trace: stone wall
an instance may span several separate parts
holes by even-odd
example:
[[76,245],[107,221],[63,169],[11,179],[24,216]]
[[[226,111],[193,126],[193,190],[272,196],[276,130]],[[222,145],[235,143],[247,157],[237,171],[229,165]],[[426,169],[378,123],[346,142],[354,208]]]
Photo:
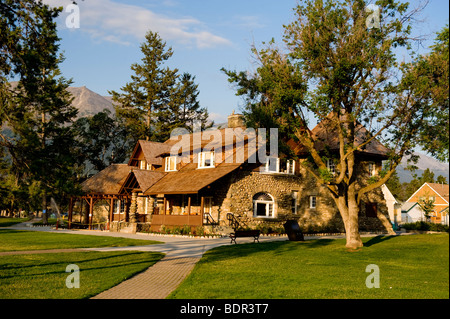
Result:
[[[210,186],[214,189],[215,193],[213,209],[213,218],[222,225],[227,225],[226,214],[231,213],[237,215],[244,225],[252,228],[266,226],[273,228],[283,227],[284,222],[289,219],[297,220],[304,231],[313,232],[344,232],[344,224],[332,197],[329,191],[325,186],[318,183],[314,177],[307,173],[304,168],[299,168],[297,175],[261,173],[257,170],[245,167],[232,173],[228,178],[224,178]],[[378,188],[362,198],[359,222],[361,231],[386,231],[390,226],[388,212],[382,191]],[[275,210],[274,218],[254,217],[253,206],[253,196],[260,192],[269,193],[274,198]],[[372,202],[377,204],[378,218],[365,216],[365,202]],[[361,166],[361,171],[356,171],[360,185],[365,184],[368,178],[367,163],[363,162]],[[297,192],[297,212],[293,214],[293,192]],[[316,196],[316,208],[310,208],[310,196]]]

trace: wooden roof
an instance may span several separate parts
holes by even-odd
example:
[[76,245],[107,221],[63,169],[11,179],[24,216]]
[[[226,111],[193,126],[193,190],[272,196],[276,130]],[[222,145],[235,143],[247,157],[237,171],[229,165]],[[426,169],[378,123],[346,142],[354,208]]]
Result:
[[118,194],[120,190],[122,185],[129,173],[131,168],[126,164],[113,164],[88,179],[82,183],[82,190],[87,193],[106,194]]
[[134,149],[129,161],[128,165],[131,165],[133,160],[135,160],[139,151],[143,152],[146,162],[153,165],[164,165],[164,159],[160,155],[164,153],[170,152],[170,145],[162,143],[143,140],[139,140]]
[[137,169],[133,169],[128,175],[121,187],[119,193],[128,193],[132,191],[137,191],[144,192],[158,181],[168,173],[157,171],[145,170]]
[[[336,125],[332,123],[331,114],[323,120],[311,131],[315,144],[315,148],[320,152],[327,148],[333,151],[339,150],[340,143],[338,135],[336,132]],[[375,138],[361,148],[357,150],[358,153],[383,158],[387,158],[390,150],[387,148]],[[372,135],[361,123],[357,122],[355,128],[355,145],[360,145],[369,139]],[[297,155],[304,155],[308,153],[307,148],[291,139],[287,143]]]
[[197,163],[190,163],[177,172],[170,172],[148,189],[144,194],[146,195],[169,194],[184,194],[195,193],[217,180],[237,169],[242,164],[230,164],[224,163],[220,164],[214,168],[209,168],[197,169]]

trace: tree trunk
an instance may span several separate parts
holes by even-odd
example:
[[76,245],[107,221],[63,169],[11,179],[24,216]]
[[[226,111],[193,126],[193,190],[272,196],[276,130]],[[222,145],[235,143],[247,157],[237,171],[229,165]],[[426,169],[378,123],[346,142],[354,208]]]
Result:
[[42,199],[42,220],[43,224],[47,224],[48,222],[48,216],[47,205],[47,201],[46,192],[44,192]]
[[336,199],[336,203],[339,211],[343,220],[345,229],[346,237],[346,247],[352,249],[356,249],[362,247],[363,245],[359,232],[359,224],[358,219],[359,213],[359,209],[358,205],[352,204],[354,205],[349,204],[353,201],[349,201],[347,205],[346,196],[342,195]]

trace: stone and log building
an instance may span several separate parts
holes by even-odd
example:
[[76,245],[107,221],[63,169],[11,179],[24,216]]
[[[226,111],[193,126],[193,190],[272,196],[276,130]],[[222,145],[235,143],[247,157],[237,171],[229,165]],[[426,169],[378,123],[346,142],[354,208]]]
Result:
[[[304,232],[344,232],[344,224],[328,189],[309,174],[302,164],[307,158],[306,150],[292,140],[287,143],[295,155],[292,159],[284,155],[268,157],[262,162],[255,147],[261,139],[252,130],[245,130],[241,114],[232,114],[228,119],[228,128],[178,135],[163,143],[139,140],[127,164],[114,164],[85,181],[82,186],[85,195],[72,199],[69,211],[69,227],[83,227],[108,229],[112,231],[159,231],[163,228],[188,227],[193,231],[201,227],[209,232],[222,232],[230,225],[273,230],[282,229],[286,220],[297,220]],[[388,211],[382,190],[378,188],[365,195],[362,201],[359,219],[360,231],[391,231]],[[381,161],[387,158],[388,150],[374,138],[363,150],[357,153],[357,168],[358,184],[363,185],[381,170]],[[338,149],[337,139],[324,119],[312,131],[317,147],[331,151]],[[357,138],[363,139],[369,135],[363,125],[357,125]],[[330,159],[327,168],[334,174],[335,166]]]

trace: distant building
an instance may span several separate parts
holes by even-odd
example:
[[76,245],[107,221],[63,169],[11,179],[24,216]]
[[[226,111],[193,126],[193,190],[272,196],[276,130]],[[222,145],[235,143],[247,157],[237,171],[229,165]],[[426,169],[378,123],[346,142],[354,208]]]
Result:
[[[426,200],[430,200],[434,202],[434,210],[432,211],[430,219],[432,223],[440,223],[448,225],[449,221],[448,215],[449,199],[449,184],[429,183],[424,183],[405,203],[402,207],[402,219],[404,215],[406,219],[412,218],[417,219],[419,215],[418,210],[422,210],[422,216],[419,220],[425,220],[423,214],[423,210],[420,205],[421,201]],[[412,211],[414,208],[414,214]]]

